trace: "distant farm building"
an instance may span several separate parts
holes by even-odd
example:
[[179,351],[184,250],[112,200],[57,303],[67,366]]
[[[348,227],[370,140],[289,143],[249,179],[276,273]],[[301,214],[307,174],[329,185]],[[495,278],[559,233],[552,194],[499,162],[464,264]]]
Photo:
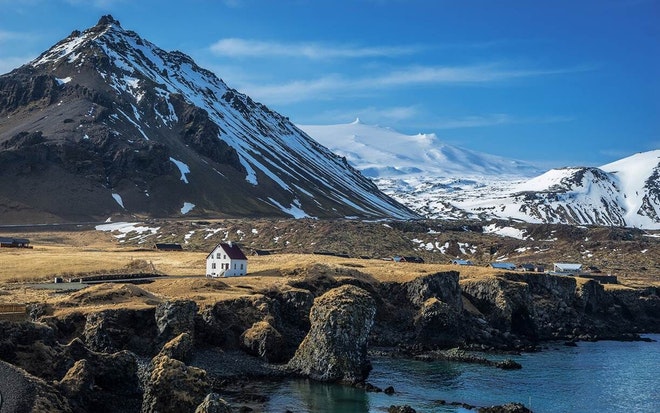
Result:
[[582,264],[572,263],[554,263],[553,272],[556,273],[566,275],[576,275],[581,273]]
[[545,266],[540,264],[524,263],[519,266],[519,267],[522,271],[531,272],[541,272],[541,273],[545,271]]
[[451,264],[457,265],[468,266],[473,265],[472,261],[468,260],[458,259],[453,259],[452,261],[451,259]]
[[247,275],[247,258],[239,246],[231,242],[226,243],[219,243],[211,252],[207,257],[206,262],[206,277],[226,277]]
[[183,249],[181,245],[176,243],[159,243],[155,244],[157,250],[162,251],[183,251]]
[[517,266],[515,264],[506,262],[493,262],[495,263],[490,263],[490,267],[495,269],[512,270],[516,270]]
[[423,258],[418,256],[407,256],[403,257],[406,262],[417,263],[423,263],[425,262]]
[[16,238],[0,237],[0,247],[11,248],[31,248],[29,239],[21,238]]

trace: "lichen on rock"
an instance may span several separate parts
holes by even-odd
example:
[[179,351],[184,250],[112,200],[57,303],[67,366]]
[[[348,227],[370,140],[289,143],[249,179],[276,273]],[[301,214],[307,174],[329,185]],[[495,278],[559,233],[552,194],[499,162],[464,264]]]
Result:
[[185,365],[183,362],[171,358],[165,355],[156,355],[151,363],[145,388],[142,409],[142,413],[175,412],[194,411],[211,391],[211,386],[206,371],[202,369]]
[[350,285],[344,285],[327,292],[315,300],[310,312],[311,329],[288,364],[288,369],[295,373],[320,381],[354,384],[365,380],[371,369],[371,364],[367,356],[367,339],[375,317],[376,307],[373,298],[363,289]]

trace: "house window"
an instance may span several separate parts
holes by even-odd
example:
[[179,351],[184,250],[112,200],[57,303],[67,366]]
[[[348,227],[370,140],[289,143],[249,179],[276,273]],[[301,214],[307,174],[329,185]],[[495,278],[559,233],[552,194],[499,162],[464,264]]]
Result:
[[216,269],[216,263],[212,263],[212,269]]
[[241,264],[240,267],[241,270],[245,269],[244,268],[244,264]]
[[223,254],[223,259],[227,259],[227,258],[226,254]]
[[237,265],[235,262],[234,264],[234,269],[238,268],[237,267]]

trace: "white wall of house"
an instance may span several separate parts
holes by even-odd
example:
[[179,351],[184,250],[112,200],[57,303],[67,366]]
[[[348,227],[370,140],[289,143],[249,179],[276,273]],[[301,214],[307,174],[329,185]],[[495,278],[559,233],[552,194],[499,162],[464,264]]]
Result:
[[224,251],[221,246],[217,246],[207,258],[206,265],[206,275],[210,277],[220,277],[239,276],[247,274],[247,260],[231,259]]

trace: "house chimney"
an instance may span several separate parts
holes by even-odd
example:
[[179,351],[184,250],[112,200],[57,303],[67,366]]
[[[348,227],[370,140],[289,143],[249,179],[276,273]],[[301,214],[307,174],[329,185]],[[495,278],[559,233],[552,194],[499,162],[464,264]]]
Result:
[[231,249],[232,245],[232,241],[230,239],[228,242],[228,245]]

